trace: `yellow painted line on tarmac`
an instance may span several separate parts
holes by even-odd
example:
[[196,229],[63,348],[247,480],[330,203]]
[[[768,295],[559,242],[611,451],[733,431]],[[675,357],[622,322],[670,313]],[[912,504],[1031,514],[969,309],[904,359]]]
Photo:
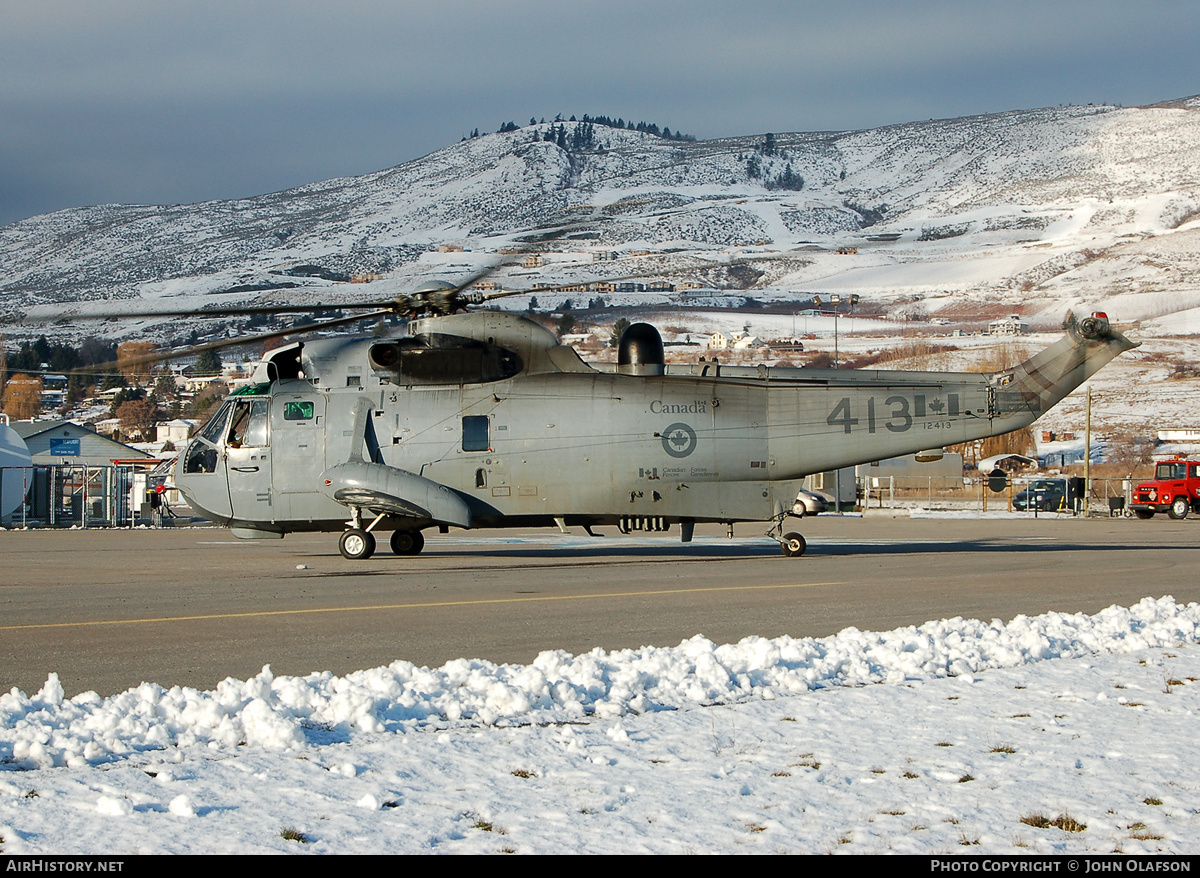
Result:
[[280,610],[92,621],[81,621],[0,626],[0,631],[11,631],[197,621],[243,619],[282,616],[384,611],[389,610],[423,609],[564,601],[577,601],[722,592],[781,590],[841,585],[839,581],[777,585],[750,585],[704,588],[667,589],[644,591],[574,595],[548,595],[468,600]]

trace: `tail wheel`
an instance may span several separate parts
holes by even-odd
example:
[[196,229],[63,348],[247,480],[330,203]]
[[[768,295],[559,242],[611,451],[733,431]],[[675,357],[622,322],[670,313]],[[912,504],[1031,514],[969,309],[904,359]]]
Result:
[[339,541],[339,550],[344,557],[351,560],[364,560],[371,557],[376,547],[375,537],[370,533],[360,528],[351,528],[343,533]]
[[784,555],[790,557],[797,557],[803,555],[807,546],[806,541],[802,535],[793,532],[784,535],[781,542],[781,550]]
[[1187,497],[1182,495],[1176,497],[1172,503],[1168,514],[1171,518],[1179,520],[1186,518],[1190,509],[1190,503]]
[[422,533],[418,531],[408,531],[398,530],[393,532],[390,541],[391,550],[397,555],[415,555],[420,553],[425,543]]

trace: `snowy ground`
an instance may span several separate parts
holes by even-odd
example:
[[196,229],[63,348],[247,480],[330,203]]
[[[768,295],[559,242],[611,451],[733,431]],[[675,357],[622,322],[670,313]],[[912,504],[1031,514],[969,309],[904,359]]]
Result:
[[1200,772],[1193,743],[1200,697],[1200,607],[1163,598],[1090,616],[1059,614],[989,623],[954,618],[881,634],[847,630],[825,639],[755,638],[722,647],[696,637],[674,648],[586,654],[543,653],[530,667],[461,660],[433,670],[400,663],[339,678],[326,674],[224,682],[214,693],[144,685],[106,700],[87,694],[66,701],[54,677],[32,699],[15,692],[0,697],[0,847],[5,853],[270,852],[899,852],[1195,852],[1200,849]]

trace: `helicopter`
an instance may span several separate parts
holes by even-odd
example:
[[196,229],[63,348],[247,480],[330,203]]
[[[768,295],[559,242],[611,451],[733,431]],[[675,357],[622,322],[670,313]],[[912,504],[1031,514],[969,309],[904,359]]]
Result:
[[[192,509],[244,539],[277,539],[294,532],[340,532],[339,550],[346,559],[368,560],[377,548],[376,535],[390,532],[390,547],[397,555],[416,555],[424,547],[423,531],[542,526],[616,526],[623,532],[679,529],[683,543],[692,541],[696,523],[766,522],[785,556],[803,555],[805,537],[784,527],[801,480],[809,474],[1002,434],[1029,425],[1113,358],[1137,345],[1115,330],[1101,311],[1080,319],[1068,312],[1062,338],[1016,367],[993,373],[910,372],[723,365],[714,361],[667,365],[660,333],[646,322],[630,325],[620,338],[616,364],[589,364],[549,330],[516,312],[467,309],[482,299],[462,294],[467,284],[433,282],[364,316],[402,314],[409,319],[398,334],[293,341],[262,356],[250,384],[232,393],[180,453],[173,480]],[[264,306],[222,313],[267,313]],[[327,321],[322,327],[348,323],[360,316]]]

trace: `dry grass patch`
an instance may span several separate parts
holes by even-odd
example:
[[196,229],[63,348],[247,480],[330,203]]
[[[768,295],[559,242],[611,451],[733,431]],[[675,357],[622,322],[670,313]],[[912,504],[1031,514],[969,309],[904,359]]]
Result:
[[1055,818],[1050,824],[1052,826],[1066,832],[1076,833],[1085,831],[1087,827],[1085,824],[1064,813]]
[[311,839],[303,832],[293,827],[285,827],[280,832],[280,837],[285,840],[306,844],[311,843]]
[[1037,812],[1021,816],[1020,823],[1039,829],[1056,828],[1068,832],[1082,832],[1086,830],[1086,825],[1065,813],[1059,815],[1051,820],[1045,814]]

